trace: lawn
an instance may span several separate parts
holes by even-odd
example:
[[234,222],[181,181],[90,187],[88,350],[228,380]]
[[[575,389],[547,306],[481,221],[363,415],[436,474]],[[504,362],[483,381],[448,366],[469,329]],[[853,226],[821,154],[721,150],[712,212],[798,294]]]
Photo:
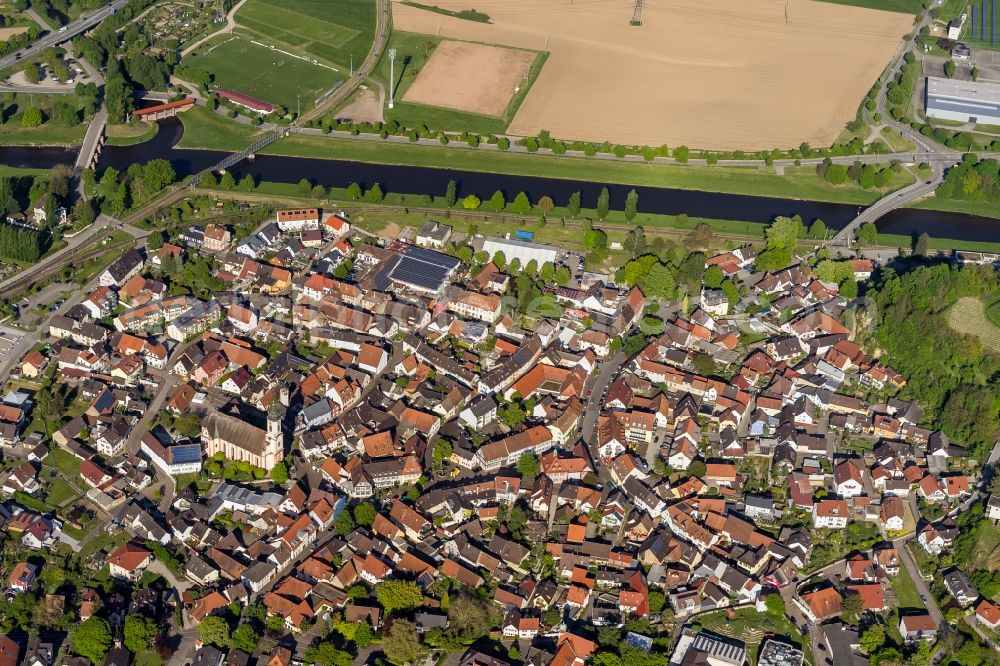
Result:
[[892,587],[896,595],[897,604],[900,609],[912,610],[923,609],[927,605],[920,599],[920,595],[913,581],[905,568],[901,566],[899,574],[891,578]]
[[[981,299],[973,297],[961,297],[947,312],[947,323],[955,330],[962,333],[978,337],[986,348],[1000,353],[1000,327],[987,317],[986,306]],[[991,303],[990,307],[995,307],[996,303]]]
[[149,123],[139,121],[129,124],[118,124],[108,125],[106,129],[107,139],[107,144],[117,146],[127,146],[142,143],[156,136],[159,128],[159,124],[155,122]]
[[786,637],[805,651],[807,664],[811,662],[810,647],[795,626],[786,616],[776,617],[767,613],[762,613],[749,606],[735,609],[734,617],[730,618],[725,610],[700,615],[693,621],[702,625],[703,629],[725,636],[737,638],[747,643],[747,653],[751,659],[752,663],[756,663],[758,647],[765,635],[772,634]]
[[[613,184],[637,185],[865,205],[876,201],[882,195],[874,190],[867,191],[854,184],[835,186],[818,177],[813,169],[806,167],[786,169],[784,175],[777,175],[771,167],[683,166],[518,153],[506,153],[482,148],[478,150],[301,135],[294,135],[269,145],[261,152],[298,157],[333,158],[371,163],[416,166],[567,179]],[[897,176],[892,186],[899,187],[912,182],[912,176],[904,173]]]
[[956,200],[932,197],[909,205],[913,208],[946,212],[953,212],[985,217],[1000,219],[1000,204],[995,202],[979,201]]
[[294,111],[300,101],[303,110],[312,106],[315,100],[332,88],[343,76],[326,65],[314,64],[308,60],[261,45],[260,40],[234,35],[225,35],[212,39],[185,59],[185,64],[211,72],[214,76],[214,83],[221,87],[238,91]]
[[0,126],[0,145],[9,146],[74,146],[82,143],[86,130],[86,125],[80,124],[72,126],[50,120],[35,128],[25,128],[21,122],[21,115],[20,111]]
[[70,453],[57,447],[52,447],[49,453],[45,460],[46,464],[52,465],[68,476],[72,477],[76,477],[79,473],[81,461]]
[[46,503],[55,508],[64,506],[63,504],[74,498],[78,497],[80,493],[61,477],[57,476],[48,483],[48,494],[46,498]]
[[916,147],[914,143],[904,137],[897,131],[889,127],[884,127],[880,134],[881,136],[892,152],[902,152],[913,151]]
[[973,556],[967,568],[971,570],[987,569],[991,571],[997,570],[1000,556],[994,554],[1000,546],[1000,527],[989,521],[983,521],[979,529],[979,534],[976,544],[973,549]]
[[923,5],[923,0],[821,0],[831,3],[903,13],[916,15],[921,9]]
[[[529,73],[527,82],[512,99],[502,117],[482,115],[403,101],[406,91],[415,80],[441,40],[439,37],[395,31],[390,38],[387,49],[395,49],[397,53],[395,68],[395,109],[385,111],[387,119],[397,121],[405,127],[418,128],[424,125],[434,131],[466,131],[485,134],[501,134],[505,131],[531,86],[541,71],[548,54],[538,53]],[[384,53],[372,75],[388,87],[391,70],[389,58]]]
[[249,34],[257,40],[331,64],[345,71],[350,67],[352,56],[354,64],[360,64],[371,49],[376,23],[376,0],[345,0],[335,3],[324,0],[249,0],[235,16],[241,31]]
[[184,125],[184,133],[176,148],[194,148],[214,150],[236,150],[241,151],[251,144],[259,131],[252,127],[232,121],[202,106],[195,106],[178,116]]

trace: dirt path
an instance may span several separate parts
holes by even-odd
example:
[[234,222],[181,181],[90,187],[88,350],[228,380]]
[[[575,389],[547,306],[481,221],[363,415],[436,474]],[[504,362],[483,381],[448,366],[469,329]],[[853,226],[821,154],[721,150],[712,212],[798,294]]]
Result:
[[214,37],[220,34],[231,33],[234,29],[236,25],[235,16],[237,12],[247,0],[241,0],[231,8],[226,17],[226,22],[225,26],[187,46],[181,53],[182,58],[192,52],[199,46]]

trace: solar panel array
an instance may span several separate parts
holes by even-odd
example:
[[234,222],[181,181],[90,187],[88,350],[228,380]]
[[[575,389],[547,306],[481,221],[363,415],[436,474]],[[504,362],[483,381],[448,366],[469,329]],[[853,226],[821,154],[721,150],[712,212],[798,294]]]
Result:
[[424,248],[413,246],[408,246],[400,253],[400,261],[392,272],[392,279],[432,291],[439,291],[448,280],[451,274],[461,263],[458,259],[445,254]]
[[196,444],[182,445],[174,446],[170,448],[171,459],[173,464],[185,464],[199,462],[202,457],[201,445]]

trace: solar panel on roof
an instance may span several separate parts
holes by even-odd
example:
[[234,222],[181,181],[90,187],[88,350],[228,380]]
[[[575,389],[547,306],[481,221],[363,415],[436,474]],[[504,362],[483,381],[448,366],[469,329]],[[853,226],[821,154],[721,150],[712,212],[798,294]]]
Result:
[[171,447],[171,457],[173,464],[185,464],[199,462],[202,457],[201,446],[197,444],[191,445],[180,445]]

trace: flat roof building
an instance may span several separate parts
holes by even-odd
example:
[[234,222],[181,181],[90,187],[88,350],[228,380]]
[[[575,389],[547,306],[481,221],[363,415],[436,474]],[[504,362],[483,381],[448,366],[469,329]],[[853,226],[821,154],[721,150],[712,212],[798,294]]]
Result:
[[956,80],[937,77],[928,77],[926,91],[926,113],[928,117],[954,121],[987,124],[1000,124],[1000,84]]
[[522,267],[527,265],[531,260],[535,260],[539,268],[546,262],[555,262],[560,250],[553,246],[546,245],[514,239],[510,239],[488,236],[484,240],[482,249],[492,258],[496,252],[502,252],[508,265],[516,257]]

